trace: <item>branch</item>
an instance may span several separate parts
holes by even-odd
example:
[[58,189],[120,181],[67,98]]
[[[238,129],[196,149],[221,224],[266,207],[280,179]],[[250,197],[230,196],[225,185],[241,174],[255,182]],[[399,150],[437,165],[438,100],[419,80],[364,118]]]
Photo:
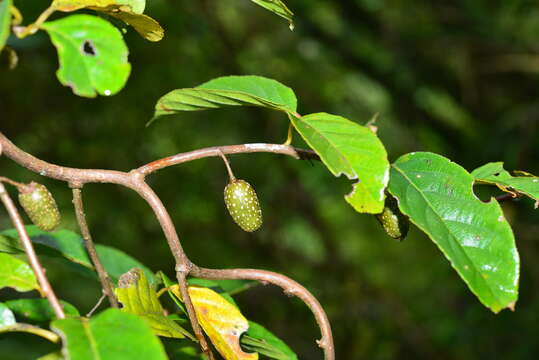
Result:
[[289,145],[258,143],[246,144],[210,147],[188,152],[182,153],[154,161],[135,170],[145,176],[151,173],[169,166],[175,165],[207,157],[218,157],[224,154],[257,153],[261,152],[287,155],[297,159],[305,160],[310,159],[319,160],[319,156],[314,151],[305,149],[297,148]]
[[334,360],[335,358],[332,332],[329,320],[323,308],[316,298],[304,287],[297,282],[281,274],[273,272],[255,269],[210,269],[198,267],[194,265],[191,271],[191,275],[201,278],[217,280],[228,279],[235,279],[256,280],[264,284],[271,283],[282,288],[287,295],[296,296],[302,300],[312,311],[321,330],[322,338],[317,341],[318,346],[323,349],[325,360]]
[[6,190],[3,184],[0,181],[0,199],[3,203],[17,231],[32,268],[36,276],[40,286],[43,292],[47,298],[57,318],[61,319],[66,318],[62,307],[58,300],[45,274],[45,270],[40,263],[24,225],[21,217],[15,205]]
[[160,224],[176,262],[176,275],[181,293],[184,300],[191,325],[202,350],[208,356],[209,360],[214,360],[214,356],[203,334],[201,327],[197,320],[195,311],[191,299],[187,290],[186,276],[190,273],[193,265],[185,253],[182,247],[176,230],[173,222],[168,212],[159,198],[151,188],[144,181],[142,177],[135,172],[131,172],[136,175],[138,187],[137,191],[140,196],[144,198],[151,207]]
[[127,187],[137,192],[151,207],[160,224],[176,262],[176,273],[182,296],[185,302],[191,324],[203,351],[213,360],[213,355],[203,335],[196,317],[187,289],[186,277],[190,274],[201,277],[214,278],[249,279],[272,283],[281,287],[289,294],[296,295],[310,307],[321,329],[322,339],[318,341],[319,346],[324,349],[325,360],[335,360],[331,328],[326,314],[320,304],[312,294],[300,284],[282,275],[266,271],[245,269],[215,270],[200,268],[193,264],[184,252],[170,215],[155,192],[144,181],[145,176],[163,168],[203,158],[222,156],[222,154],[231,154],[264,152],[287,155],[297,159],[319,159],[318,155],[313,151],[280,144],[264,144],[260,143],[210,147],[179,154],[154,161],[129,172],[91,169],[79,169],[59,166],[40,160],[18,148],[0,132],[0,146],[6,156],[22,166],[41,175],[75,184],[80,187],[86,183],[113,183]]
[[101,262],[97,254],[86,219],[81,191],[81,188],[74,185],[72,185],[73,199],[77,221],[84,241],[84,244],[100,280],[104,293],[108,298],[110,303],[113,308],[119,308],[119,304],[114,294],[112,284],[109,276]]

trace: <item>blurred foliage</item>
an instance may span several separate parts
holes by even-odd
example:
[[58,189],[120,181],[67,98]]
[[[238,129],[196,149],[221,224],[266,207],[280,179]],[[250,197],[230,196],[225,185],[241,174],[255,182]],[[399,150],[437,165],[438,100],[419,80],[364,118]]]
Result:
[[[226,0],[174,1],[150,1],[146,12],[166,28],[164,40],[150,44],[129,28],[126,36],[133,72],[125,88],[117,96],[94,99],[78,98],[56,81],[57,57],[44,32],[20,41],[11,36],[7,43],[18,52],[20,63],[15,70],[0,69],[0,129],[21,148],[45,160],[67,166],[127,170],[161,157],[206,146],[252,142],[284,142],[288,123],[283,115],[254,108],[185,113],[145,128],[158,98],[172,89],[193,86],[222,75],[253,74],[271,77],[293,88],[299,97],[299,113],[327,111],[364,123],[379,112],[378,131],[393,161],[404,152],[426,150],[440,153],[471,170],[487,162],[504,161],[507,168],[539,173],[539,101],[536,95],[539,69],[539,6],[530,0],[488,1],[484,0],[432,1],[367,0],[331,1],[288,0],[287,4],[296,15],[293,33],[281,19],[247,1]],[[388,239],[373,216],[359,215],[341,198],[350,189],[347,180],[334,178],[322,165],[266,154],[230,156],[235,173],[257,189],[265,219],[264,227],[252,234],[241,232],[228,216],[221,196],[228,179],[221,159],[206,159],[163,170],[148,179],[170,210],[185,248],[195,263],[208,267],[256,267],[277,270],[303,283],[321,300],[332,321],[338,359],[460,359],[497,358],[528,359],[539,350],[535,335],[539,325],[539,260],[539,214],[527,200],[503,204],[515,232],[522,260],[521,294],[514,313],[507,311],[494,315],[476,300],[431,241],[413,227],[403,244]],[[174,263],[160,229],[146,204],[129,190],[112,185],[86,185],[85,204],[95,241],[120,248],[152,268],[172,275]],[[309,311],[299,300],[287,298],[276,288],[256,287],[236,297],[243,313],[287,341],[303,360],[322,357],[313,340],[320,335]],[[53,284],[62,298],[87,312],[101,295],[98,284],[64,268],[56,261],[44,259]],[[56,197],[63,216],[63,227],[77,231],[69,189],[62,183],[28,172],[5,158],[0,158],[1,173],[17,180],[43,182]],[[28,338],[9,334],[0,338],[1,353],[16,354],[17,348],[28,347]],[[45,1],[17,3],[29,23],[46,5]],[[10,228],[6,213],[1,212],[0,229]],[[14,293],[1,292],[1,299],[14,298]],[[36,339],[36,351],[45,345]]]

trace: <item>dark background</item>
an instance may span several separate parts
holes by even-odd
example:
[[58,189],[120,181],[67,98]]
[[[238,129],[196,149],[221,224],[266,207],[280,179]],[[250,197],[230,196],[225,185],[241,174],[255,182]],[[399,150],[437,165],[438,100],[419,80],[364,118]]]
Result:
[[[47,161],[73,167],[127,170],[162,157],[207,146],[254,142],[284,142],[288,121],[282,114],[256,108],[237,108],[189,113],[163,118],[146,129],[157,98],[174,88],[191,87],[218,76],[252,74],[271,77],[295,89],[301,114],[324,111],[345,116],[362,124],[379,112],[379,134],[393,161],[409,151],[430,151],[442,154],[471,170],[486,162],[504,161],[507,168],[539,173],[539,101],[537,95],[539,64],[539,7],[536,1],[508,1],[290,0],[286,2],[296,14],[296,29],[291,33],[286,22],[246,0],[156,1],[149,3],[145,12],[158,20],[167,31],[163,42],[148,43],[130,28],[126,36],[133,71],[127,85],[118,95],[93,99],[78,98],[56,80],[57,56],[45,32],[22,40],[9,40],[21,58],[16,70],[0,69],[0,130],[23,149]],[[521,258],[520,298],[515,312],[506,310],[495,316],[474,297],[434,244],[414,227],[403,244],[386,237],[373,216],[357,214],[342,198],[351,188],[348,180],[333,177],[322,165],[269,154],[230,156],[235,173],[255,186],[263,208],[265,224],[254,234],[243,233],[228,216],[221,195],[228,178],[221,159],[205,159],[160,171],[148,179],[170,211],[189,257],[197,264],[211,268],[254,267],[279,271],[301,282],[319,298],[332,321],[338,359],[534,359],[538,353],[539,215],[529,200],[503,204],[504,210],[514,229]],[[173,261],[162,233],[148,206],[133,192],[115,185],[86,185],[85,202],[95,241],[125,250],[151,268],[173,275]],[[309,310],[298,300],[285,297],[277,288],[257,287],[237,297],[244,314],[284,338],[303,360],[323,357],[314,344],[319,332]],[[66,272],[57,263],[47,262],[48,273],[60,296],[87,312],[101,294],[97,283]],[[68,186],[26,171],[6,158],[0,158],[0,174],[21,181],[37,180],[47,185],[59,202],[65,228],[77,230]],[[9,335],[0,340],[1,358],[28,359],[46,353],[45,344],[33,337]],[[17,2],[28,23],[48,5],[45,1]],[[0,212],[0,229],[10,228],[5,211]]]

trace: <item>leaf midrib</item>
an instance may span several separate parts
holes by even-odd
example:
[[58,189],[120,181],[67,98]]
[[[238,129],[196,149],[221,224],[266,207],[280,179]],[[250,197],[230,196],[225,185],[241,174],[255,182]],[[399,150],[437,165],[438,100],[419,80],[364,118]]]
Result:
[[90,348],[94,357],[94,359],[99,360],[101,360],[101,357],[98,351],[97,346],[95,339],[92,334],[88,319],[82,319],[81,324],[82,322],[83,329],[88,339],[90,344]]
[[[393,166],[411,185],[420,195],[431,209],[441,221],[444,225],[448,232],[458,245],[461,249],[465,255],[469,263],[471,263],[477,274],[481,274],[474,262],[472,261],[462,245],[457,241],[456,242],[457,237],[453,233],[446,225],[444,220],[441,216],[435,209],[427,198],[423,194],[423,193],[407,175],[397,166],[394,163]],[[484,283],[491,294],[498,302],[500,306],[504,306],[503,303],[498,296],[494,293],[489,284],[485,280],[482,276],[477,276]],[[467,278],[463,276],[463,280],[469,285],[469,282]],[[446,250],[442,248],[442,251],[445,255]],[[424,231],[428,233],[432,239],[432,235],[426,231]],[[460,273],[459,269],[455,268]],[[452,264],[454,262],[450,261]],[[415,225],[419,226],[418,224]]]

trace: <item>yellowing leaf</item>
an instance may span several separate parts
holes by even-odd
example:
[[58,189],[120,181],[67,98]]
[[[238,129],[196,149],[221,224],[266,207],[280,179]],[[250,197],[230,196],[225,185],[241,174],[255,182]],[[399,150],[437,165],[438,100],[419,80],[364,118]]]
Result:
[[145,4],[145,0],[54,0],[52,6],[56,9],[60,11],[69,12],[84,8],[91,8],[97,10],[96,8],[105,8],[111,6],[129,6],[134,13],[139,13],[139,14],[144,12]]
[[54,0],[52,7],[60,11],[69,12],[81,9],[86,8],[105,13],[110,16],[116,17],[134,28],[141,36],[150,41],[160,41],[164,36],[164,30],[157,21],[143,13],[145,6],[145,0]]
[[6,287],[10,287],[20,292],[30,291],[35,289],[41,292],[41,289],[37,281],[34,273],[31,267],[25,262],[8,254],[0,253],[0,289]]
[[116,296],[123,305],[122,311],[134,314],[139,316],[146,320],[156,335],[174,338],[183,338],[187,336],[192,339],[195,338],[175,322],[164,315],[163,308],[159,301],[155,290],[148,281],[142,269],[134,268],[122,275],[119,280],[119,287],[115,289]]
[[199,322],[205,332],[209,337],[216,348],[225,360],[258,360],[258,353],[246,353],[242,351],[239,341],[240,336],[248,329],[249,325],[247,320],[237,308],[216,292],[208,288],[193,286],[189,286],[188,291],[194,307]]
[[154,42],[160,41],[164,36],[164,30],[158,22],[152,18],[148,16],[143,14],[139,14],[123,10],[123,11],[110,12],[106,12],[107,14],[117,18],[123,21],[133,27],[141,36],[147,40]]

